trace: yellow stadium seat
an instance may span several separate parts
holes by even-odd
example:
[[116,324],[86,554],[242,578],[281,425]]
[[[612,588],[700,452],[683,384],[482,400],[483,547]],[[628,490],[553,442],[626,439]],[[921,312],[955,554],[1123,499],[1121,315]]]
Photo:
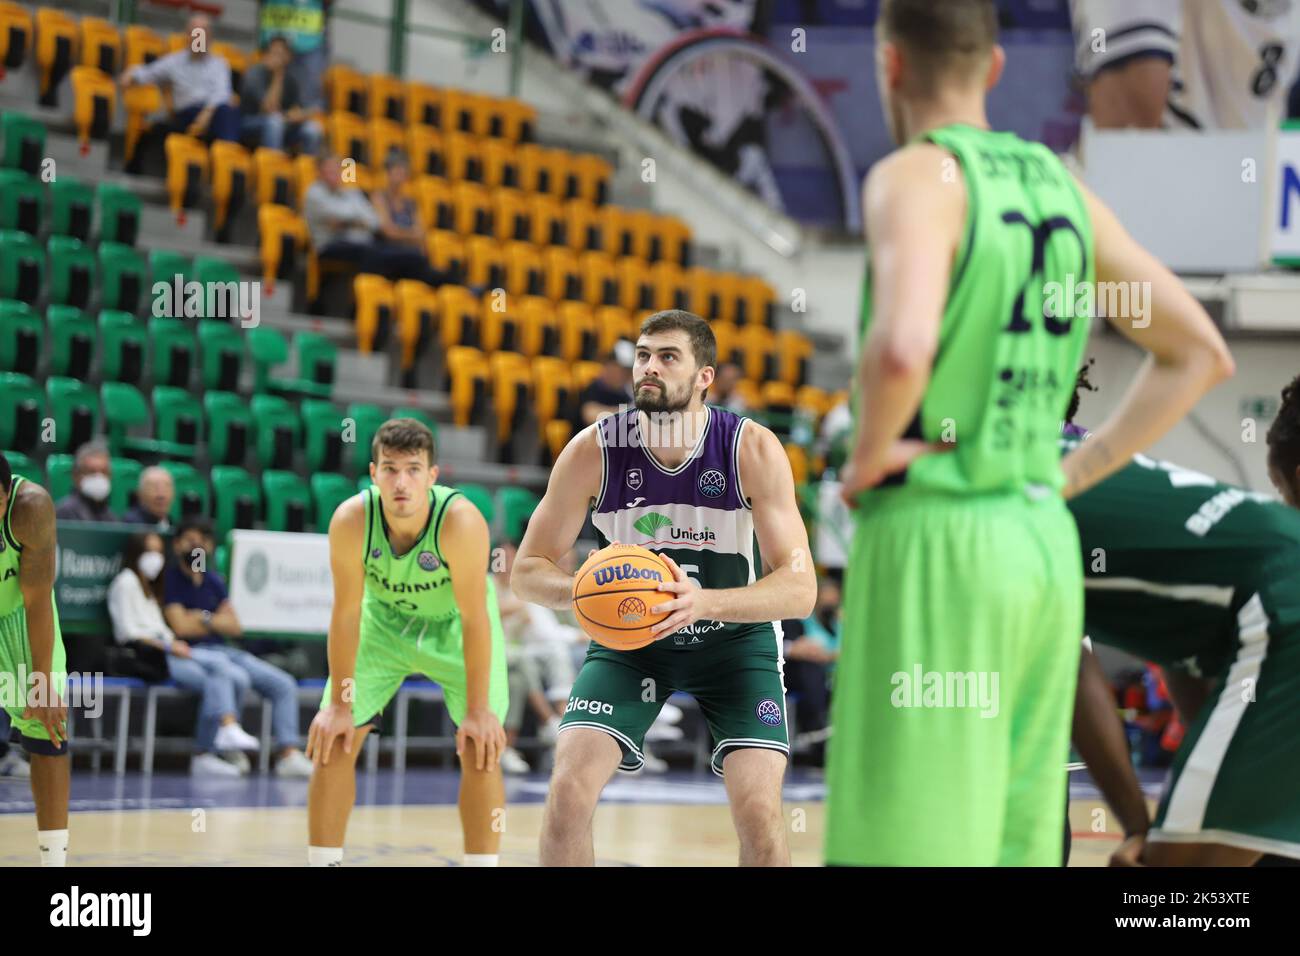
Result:
[[543,249],[542,255],[545,272],[545,296],[554,301],[569,300],[582,301],[582,276],[576,256],[570,250],[556,246]]
[[290,279],[300,258],[311,247],[305,221],[288,207],[275,204],[267,204],[258,207],[258,224],[261,262],[263,267],[263,283],[268,294],[273,293],[275,281],[279,278]]
[[735,346],[740,355],[740,364],[747,378],[770,383],[776,379],[776,367],[775,340],[772,332],[764,326],[756,325],[748,325],[737,328]]
[[71,82],[74,100],[73,114],[81,152],[84,156],[89,150],[89,139],[107,139],[116,103],[116,85],[110,75],[95,67],[79,66],[73,68]]
[[465,241],[468,284],[472,286],[483,286],[489,289],[506,288],[506,266],[504,253],[497,241],[488,236],[470,236]]
[[597,358],[609,354],[618,340],[624,338],[635,340],[637,328],[632,317],[627,311],[617,306],[602,306],[594,310],[594,321],[598,337]]
[[504,241],[514,240],[527,241],[532,237],[531,218],[531,211],[527,196],[517,190],[500,187],[491,191],[495,232],[496,237]]
[[398,78],[385,74],[373,74],[368,79],[368,115],[373,119],[385,119],[400,125],[406,121],[407,117],[405,107],[406,84]]
[[529,400],[532,384],[531,370],[525,356],[505,352],[497,352],[488,359],[493,395],[493,404],[497,422],[497,440],[503,452],[507,450],[513,436],[518,430],[531,404]]
[[739,327],[742,323],[737,320],[737,305],[742,277],[734,273],[724,272],[716,272],[713,276],[713,288],[718,298],[720,309],[718,316],[720,320],[735,322]]
[[482,353],[476,348],[458,345],[448,349],[445,356],[454,423],[460,427],[467,427],[479,416],[486,402],[488,377],[488,364]]
[[549,455],[549,463],[553,464],[565,447],[572,436],[572,422],[565,419],[553,419],[545,425],[544,430],[546,447]]
[[573,364],[572,369],[573,382],[575,394],[579,394],[597,377],[601,374],[603,369],[601,363],[597,361],[584,361]]
[[569,195],[567,189],[571,160],[570,153],[560,149],[542,149],[540,163],[538,192],[545,192],[560,201],[577,197]]
[[543,194],[536,194],[529,197],[528,204],[532,229],[531,241],[538,246],[562,246],[566,244],[566,227],[562,205],[553,197]]
[[776,351],[780,357],[779,368],[780,381],[796,389],[805,384],[808,377],[808,367],[814,351],[811,341],[799,332],[792,330],[783,330],[775,334]]
[[690,302],[690,286],[686,275],[677,264],[669,261],[659,261],[648,269],[654,292],[654,306],[655,310],[678,309],[689,310]]
[[521,324],[518,312],[513,308],[508,307],[503,310],[500,306],[509,306],[513,304],[510,299],[502,299],[489,293],[483,296],[480,305],[481,350],[488,355],[502,351],[519,352],[521,345]]
[[414,194],[422,221],[431,229],[453,231],[456,224],[456,207],[450,183],[442,177],[428,175],[418,177],[414,182]]
[[466,287],[455,285],[442,285],[436,291],[441,346],[445,352],[457,346],[476,346],[481,341],[480,304]]
[[601,223],[603,241],[602,250],[613,256],[621,257],[635,254],[634,216],[628,211],[616,206],[605,206],[599,208],[598,217]]
[[567,362],[576,362],[580,360],[594,360],[598,353],[599,339],[592,311],[586,303],[571,301],[563,301],[558,305],[557,316],[560,338],[560,356]]
[[376,347],[376,341],[384,342],[396,315],[396,299],[393,284],[383,276],[361,273],[353,278],[353,292],[355,304],[355,324],[358,350],[364,354],[370,354]]
[[256,201],[259,206],[270,203],[291,207],[296,206],[297,194],[294,166],[288,155],[281,151],[260,146],[253,152],[252,159],[253,176],[256,193]]
[[466,279],[468,267],[464,239],[455,233],[444,229],[429,230],[426,236],[426,253],[430,262],[437,270],[450,274],[456,283],[463,283]]
[[514,304],[520,321],[521,339],[521,351],[529,357],[558,355],[560,347],[560,331],[554,308],[550,301],[542,297],[525,295],[514,298]]
[[465,91],[446,87],[442,92],[442,121],[439,127],[445,135],[454,132],[474,134],[474,115],[476,108],[476,95]]
[[524,142],[532,138],[536,122],[537,114],[536,108],[520,100],[507,100],[497,107],[503,119],[502,138],[515,143]]
[[784,448],[790,463],[792,476],[796,486],[807,483],[810,472],[810,463],[807,451],[800,446],[792,443],[785,443]]
[[531,364],[535,415],[537,416],[541,437],[545,442],[548,425],[554,420],[568,418],[572,401],[577,395],[573,392],[571,371],[564,360],[549,356],[541,356],[532,360]]
[[480,147],[480,154],[483,164],[483,181],[487,186],[518,189],[520,181],[520,172],[514,144],[503,140],[495,139],[482,140]]
[[716,288],[715,275],[711,270],[696,266],[687,270],[686,277],[689,287],[690,303],[689,310],[710,321],[720,320],[721,314],[721,298]]
[[327,107],[330,112],[348,112],[358,117],[364,116],[367,99],[367,84],[364,76],[350,67],[340,64],[334,64],[327,68],[324,75],[324,87]]
[[374,161],[369,144],[369,132],[366,121],[352,113],[344,111],[333,111],[327,117],[325,123],[325,132],[329,150],[344,159],[351,159],[359,165],[370,165]]
[[736,350],[737,346],[737,328],[730,322],[714,321],[710,323],[717,345],[717,354],[719,362],[738,361]]
[[0,0],[0,81],[4,78],[6,71],[21,68],[32,45],[33,29],[32,15],[23,7],[5,0]]
[[526,241],[512,241],[504,244],[503,249],[506,267],[506,288],[512,296],[540,296],[546,292],[545,273],[541,256],[536,248]]
[[573,158],[569,164],[566,182],[565,196],[570,199],[579,198],[600,206],[606,201],[609,181],[613,172],[613,167],[607,160],[600,156],[592,154],[579,154]]
[[755,411],[763,411],[765,407],[759,385],[750,379],[742,378],[735,384],[736,392],[748,409]]
[[77,27],[74,21],[64,13],[49,7],[40,6],[36,10],[35,48],[38,71],[40,99],[43,105],[52,105],[58,85],[76,64]]
[[444,133],[444,156],[447,178],[453,181],[464,180],[477,183],[484,182],[485,164],[480,141],[475,137],[458,132]]
[[603,252],[602,230],[597,208],[587,201],[580,199],[574,199],[564,203],[562,207],[565,224],[566,244],[576,252],[590,250]]
[[655,309],[655,290],[648,268],[642,260],[634,257],[625,257],[616,261],[616,272],[619,289],[619,304],[630,311]]
[[210,148],[211,187],[214,210],[214,229],[220,232],[224,229],[230,217],[238,213],[252,190],[252,158],[244,147],[235,142],[215,141]]
[[584,252],[578,258],[580,271],[583,279],[583,300],[593,306],[620,305],[619,285],[614,260],[603,252]]
[[400,366],[406,386],[413,387],[412,378],[417,360],[424,344],[432,340],[438,313],[438,300],[434,289],[422,282],[403,279],[394,284],[397,329],[401,348]]
[[134,161],[143,135],[152,125],[150,117],[161,110],[163,101],[159,88],[154,84],[132,86],[122,91],[123,106],[126,117],[124,132],[124,163],[129,169]]
[[689,226],[682,220],[674,216],[660,216],[653,238],[649,258],[652,263],[661,259],[684,267],[688,265],[691,234]]
[[796,388],[795,399],[795,407],[809,415],[818,426],[825,413],[831,409],[831,395],[824,390],[812,385],[803,385]]
[[406,131],[406,149],[414,177],[432,175],[441,177],[445,175],[445,168],[442,136],[437,131],[425,126],[409,126]]
[[[394,151],[410,158],[407,149],[407,135],[400,124],[386,118],[373,118],[368,122],[369,138],[370,165],[376,173],[383,171],[388,158]],[[413,173],[416,167],[412,166]]]
[[80,65],[101,71],[111,77],[116,77],[122,68],[122,38],[116,27],[105,19],[83,15],[79,22],[80,54]]
[[171,210],[181,224],[185,221],[185,209],[194,205],[198,199],[207,177],[209,165],[207,148],[195,138],[179,133],[172,133],[167,136],[164,146],[167,170],[167,186]]
[[152,62],[166,54],[166,44],[162,37],[150,28],[139,25],[129,25],[125,32],[125,59],[124,68],[129,69]]
[[492,200],[486,189],[478,183],[463,181],[453,183],[452,191],[455,208],[455,231],[463,235],[491,236],[493,232]]
[[737,324],[760,324],[772,327],[772,311],[776,300],[775,292],[769,284],[760,277],[750,276],[740,278],[737,289],[736,318]]
[[190,47],[193,39],[187,33],[174,33],[169,35],[166,41],[166,52],[171,53],[186,49]]
[[408,126],[441,127],[443,91],[432,86],[414,81],[406,83],[405,98],[406,120]]

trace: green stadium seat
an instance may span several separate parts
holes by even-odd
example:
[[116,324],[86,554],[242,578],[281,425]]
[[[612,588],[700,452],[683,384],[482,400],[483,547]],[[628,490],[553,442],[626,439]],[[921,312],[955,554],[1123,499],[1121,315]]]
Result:
[[368,474],[360,476],[357,480],[356,486],[357,492],[363,492],[368,490],[373,485],[373,481]]
[[262,473],[262,487],[266,512],[265,524],[268,530],[276,531],[303,532],[310,530],[312,499],[308,485],[294,471],[268,470]]
[[288,360],[288,345],[284,337],[278,330],[262,326],[258,326],[247,331],[245,338],[255,372],[253,390],[255,394],[267,393],[271,388],[270,370]]
[[14,230],[0,231],[0,299],[16,299],[33,305],[40,295],[44,282],[45,252],[30,234]]
[[207,478],[190,463],[167,460],[159,464],[172,475],[175,488],[175,495],[169,517],[174,524],[191,515],[207,516],[211,511],[210,491]]
[[96,194],[100,217],[100,239],[134,247],[139,231],[142,203],[138,196],[123,187],[102,182],[98,187]]
[[212,320],[235,321],[239,317],[233,314],[239,303],[237,287],[233,303],[225,294],[219,294],[211,287],[218,285],[238,284],[242,281],[239,273],[235,266],[225,260],[204,256],[196,256],[193,262],[191,278],[203,284],[203,304],[199,319]]
[[130,246],[110,241],[102,241],[99,247],[99,262],[101,277],[101,304],[103,308],[120,310],[135,313],[140,310],[142,294],[149,292],[149,301],[152,302],[152,293],[144,287],[148,273],[145,261],[139,252]]
[[215,548],[216,569],[228,582],[230,574],[230,549],[229,545],[223,542]]
[[57,502],[72,492],[73,488],[72,474],[75,463],[75,457],[70,454],[51,454],[46,458],[45,467],[46,471],[45,486],[52,499]]
[[507,540],[517,543],[521,540],[524,527],[540,503],[540,499],[533,493],[524,488],[507,486],[498,490],[497,500],[503,521],[502,533]]
[[96,434],[99,419],[98,398],[94,390],[83,382],[72,378],[51,375],[46,381],[46,395],[49,412],[54,424],[54,434],[49,444],[52,451],[75,453],[78,448]]
[[190,327],[180,320],[168,318],[154,318],[147,324],[152,353],[151,372],[154,383],[184,388],[189,386],[192,370],[195,366],[196,346],[194,333]]
[[252,398],[251,409],[257,432],[256,439],[258,458],[263,468],[285,470],[292,468],[294,450],[300,445],[300,419],[297,411],[287,400],[280,396],[255,394]]
[[7,111],[0,114],[0,136],[3,140],[3,151],[0,155],[0,166],[21,170],[31,175],[39,175],[45,154],[46,129],[42,122],[15,112]]
[[340,409],[328,401],[305,399],[301,406],[307,467],[310,472],[337,472],[344,466],[343,415]]
[[113,310],[103,310],[98,316],[100,369],[102,379],[132,383],[142,381],[147,351],[147,328],[130,313]]
[[29,375],[35,375],[44,339],[44,325],[38,315],[25,303],[13,300],[0,300],[0,371],[11,371]]
[[55,235],[66,235],[85,241],[89,240],[93,226],[94,204],[94,191],[90,185],[70,177],[60,176],[49,185],[50,211],[50,232]]
[[150,452],[154,450],[152,436],[130,435],[132,429],[150,430],[150,418],[148,402],[138,388],[131,384],[122,382],[106,382],[101,385],[100,396],[111,455],[118,456],[125,450]]
[[491,492],[484,486],[472,483],[456,484],[457,489],[477,507],[483,515],[490,528],[494,525],[495,520],[496,508]]
[[202,381],[204,389],[231,392],[238,390],[244,352],[244,338],[236,326],[219,322],[205,322],[196,326],[202,365]]
[[172,457],[193,458],[202,439],[202,428],[204,420],[204,411],[200,400],[185,389],[166,385],[156,385],[151,394],[158,448],[162,453]]
[[236,466],[215,466],[210,470],[214,495],[214,529],[216,538],[222,541],[233,528],[254,528],[261,506],[261,495],[259,485],[246,470]]
[[34,236],[41,231],[44,190],[39,180],[20,170],[0,169],[0,230],[18,230]]
[[349,460],[344,463],[346,467],[356,473],[368,472],[368,467],[371,460],[371,446],[374,435],[378,429],[389,417],[379,406],[363,403],[353,403],[348,406],[346,413],[347,418],[352,420],[353,440]]
[[110,497],[110,509],[120,517],[132,506],[140,475],[144,466],[136,459],[124,457],[113,457],[111,461],[112,475]]
[[32,377],[17,372],[0,372],[0,446],[24,453],[32,451],[41,439],[46,406],[45,395]]
[[333,390],[338,347],[324,336],[309,332],[296,332],[293,341],[293,349],[297,357],[298,369],[298,378],[291,382],[281,383],[281,387],[294,393],[326,399]]
[[75,238],[63,236],[51,236],[47,244],[48,260],[47,283],[48,300],[50,304],[70,305],[80,309],[87,309],[95,282],[95,255],[87,245]]
[[[338,506],[358,491],[352,481],[344,476],[336,474],[316,473],[311,476],[310,484],[316,519],[316,532],[327,533],[331,519]],[[366,481],[368,488],[369,480],[367,476]]]
[[50,344],[50,374],[84,380],[88,378],[97,339],[97,334],[94,322],[80,310],[71,306],[54,305],[47,308],[46,315]]
[[206,415],[208,441],[206,446],[211,464],[226,464],[242,466],[254,435],[254,421],[252,411],[242,397],[235,393],[222,391],[209,391],[204,394],[203,402]]
[[[182,285],[191,278],[193,267],[192,261],[185,255],[165,250],[155,249],[150,251],[148,258],[151,290],[160,282],[173,288],[177,275],[181,277]],[[179,313],[170,317],[179,319],[184,317],[182,308],[178,306],[173,309]]]
[[41,468],[31,457],[21,452],[10,450],[0,451],[8,463],[13,474],[20,476],[45,487],[47,483]]

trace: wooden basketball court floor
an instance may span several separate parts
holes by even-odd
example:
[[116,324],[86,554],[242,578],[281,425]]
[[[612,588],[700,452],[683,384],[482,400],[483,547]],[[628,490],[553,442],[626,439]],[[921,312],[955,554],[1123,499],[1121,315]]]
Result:
[[[74,770],[71,807],[69,865],[94,866],[301,866],[306,857],[306,782],[258,776],[229,780],[192,779],[183,773],[123,776]],[[606,790],[594,822],[597,865],[622,866],[735,866],[736,843],[721,781],[689,772],[658,776],[617,777]],[[357,803],[349,827],[344,865],[396,866],[459,865],[461,853],[455,774],[445,770],[380,771],[358,774]],[[546,776],[507,778],[507,810],[501,857],[502,866],[536,866]],[[824,815],[824,787],[817,776],[799,768],[788,775],[784,798],[793,864],[820,866]],[[1085,773],[1071,774],[1072,866],[1103,866],[1120,839],[1118,833],[1094,832],[1095,820],[1111,820]],[[26,780],[0,784],[0,866],[34,865],[37,861],[31,798]],[[1146,782],[1149,799],[1159,784]]]

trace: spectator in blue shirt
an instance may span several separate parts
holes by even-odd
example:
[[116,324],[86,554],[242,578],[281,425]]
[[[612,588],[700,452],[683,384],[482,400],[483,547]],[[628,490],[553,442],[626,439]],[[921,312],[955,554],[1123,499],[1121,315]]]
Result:
[[312,765],[298,748],[299,722],[296,681],[287,673],[226,641],[243,639],[242,628],[229,598],[225,581],[210,565],[214,555],[214,540],[209,524],[201,519],[189,518],[179,524],[172,545],[174,560],[165,572],[164,589],[165,598],[164,611],[167,624],[177,637],[196,647],[208,648],[227,657],[236,673],[243,676],[236,698],[250,687],[271,701],[273,732],[279,756],[276,772],[279,776],[310,777]]

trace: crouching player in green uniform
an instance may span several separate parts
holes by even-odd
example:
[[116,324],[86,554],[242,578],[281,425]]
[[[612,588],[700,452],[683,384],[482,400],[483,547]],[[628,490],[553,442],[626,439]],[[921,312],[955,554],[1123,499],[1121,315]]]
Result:
[[502,725],[508,702],[503,632],[488,571],[490,542],[487,525],[478,509],[454,489],[437,484],[433,435],[424,425],[411,419],[392,419],[381,426],[372,442],[372,487],[338,506],[329,528],[334,595],[328,650],[330,678],[309,732],[307,754],[316,764],[309,791],[309,862],[314,865],[339,865],[348,818],[355,798],[355,763],[366,735],[409,674],[420,673],[440,685],[457,730],[456,743],[462,772],[459,804],[466,865],[496,865],[505,798],[498,758],[506,743]]
[[[1300,513],[1300,377],[1283,391],[1282,409],[1268,435],[1270,476],[1288,504],[1215,481],[1209,476],[1141,456],[1102,483],[1069,503],[1079,529],[1086,576],[1085,621],[1090,638],[1161,665],[1187,728],[1150,832],[1130,836],[1115,862],[1154,865],[1250,866],[1283,858],[1300,861],[1300,710],[1295,703],[1300,680]],[[1133,782],[1105,795],[1111,803],[1130,801]],[[1111,710],[1090,715],[1098,723],[1117,720]],[[1067,448],[1081,441],[1067,432]],[[1105,761],[1112,766],[1126,754]]]
[[54,507],[49,493],[40,486],[13,474],[6,459],[0,454],[0,687],[14,732],[31,758],[31,786],[36,812],[42,866],[62,866],[66,863],[70,780],[64,697],[66,682],[66,660],[53,593],[56,541]]

